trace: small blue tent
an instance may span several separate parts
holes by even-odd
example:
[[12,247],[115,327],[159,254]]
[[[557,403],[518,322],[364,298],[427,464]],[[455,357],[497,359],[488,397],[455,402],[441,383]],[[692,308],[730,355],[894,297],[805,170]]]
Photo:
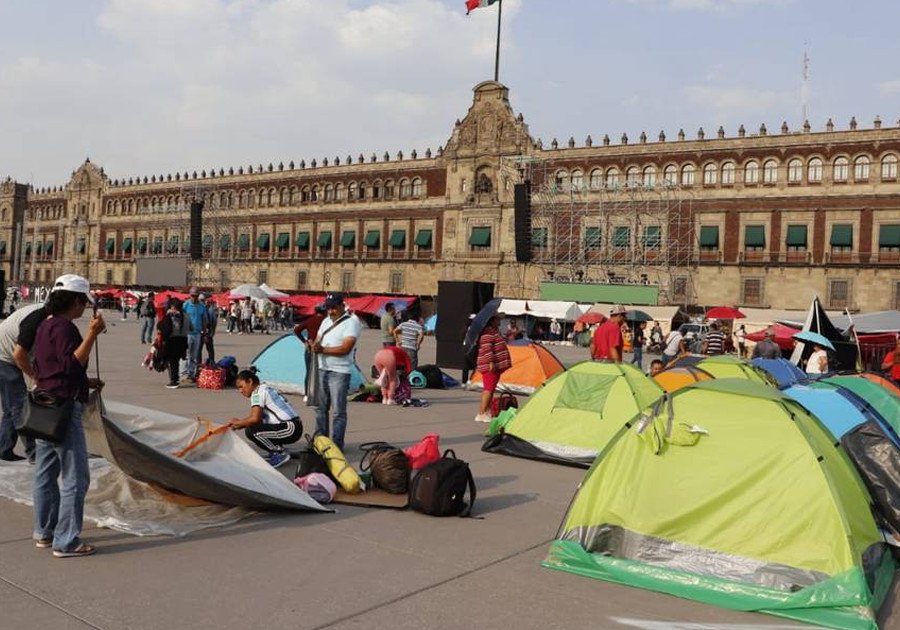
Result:
[[802,381],[807,380],[808,376],[798,367],[789,361],[783,358],[769,359],[758,357],[751,360],[753,365],[765,371],[776,380],[779,388],[783,389]]
[[437,323],[437,314],[434,314],[427,318],[424,324],[424,329],[426,333],[434,334]]
[[[306,365],[305,360],[305,354],[307,350],[303,343],[294,334],[286,334],[273,341],[262,350],[250,363],[257,368],[259,379],[285,393],[305,394]],[[356,391],[367,381],[358,366],[354,363],[353,370],[351,374],[350,391]]]

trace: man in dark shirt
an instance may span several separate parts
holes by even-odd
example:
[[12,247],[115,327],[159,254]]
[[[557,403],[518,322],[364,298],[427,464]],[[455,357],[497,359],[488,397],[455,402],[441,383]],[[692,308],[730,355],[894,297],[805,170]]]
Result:
[[759,357],[770,359],[781,358],[781,352],[779,347],[774,341],[775,334],[773,328],[766,329],[764,340],[758,342],[754,348],[751,359]]

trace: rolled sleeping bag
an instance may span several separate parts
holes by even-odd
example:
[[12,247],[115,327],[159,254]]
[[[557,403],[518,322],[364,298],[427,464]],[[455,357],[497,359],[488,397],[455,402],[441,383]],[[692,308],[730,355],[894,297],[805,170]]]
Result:
[[418,371],[412,371],[408,376],[408,380],[411,387],[416,389],[420,389],[425,388],[427,384],[427,380],[424,374]]
[[360,492],[360,478],[357,472],[350,466],[342,452],[328,436],[318,435],[313,439],[313,448],[323,457],[331,475],[338,483],[344,491],[350,494],[356,494]]

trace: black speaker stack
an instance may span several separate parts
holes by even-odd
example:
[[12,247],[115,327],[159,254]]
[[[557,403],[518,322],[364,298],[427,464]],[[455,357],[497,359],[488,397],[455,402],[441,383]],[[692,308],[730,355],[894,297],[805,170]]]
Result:
[[479,311],[489,301],[493,298],[494,288],[493,283],[487,283],[464,281],[440,281],[438,287],[438,314],[435,335],[437,346],[436,365],[448,368],[461,369],[465,368],[465,353],[462,343],[469,324],[470,315]]
[[517,262],[530,262],[532,258],[532,252],[531,233],[532,229],[531,208],[531,183],[527,179],[525,182],[514,186],[514,216],[515,238],[515,253]]
[[190,258],[193,260],[198,260],[202,258],[202,212],[204,205],[202,201],[193,201],[190,205],[190,237],[189,242]]

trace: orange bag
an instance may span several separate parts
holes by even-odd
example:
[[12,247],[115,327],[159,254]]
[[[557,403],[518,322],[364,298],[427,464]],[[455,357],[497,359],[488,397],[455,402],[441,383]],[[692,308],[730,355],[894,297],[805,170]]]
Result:
[[416,444],[405,449],[404,452],[408,459],[412,470],[418,470],[431,463],[440,459],[441,455],[439,445],[439,435],[435,433],[430,433],[425,436]]

